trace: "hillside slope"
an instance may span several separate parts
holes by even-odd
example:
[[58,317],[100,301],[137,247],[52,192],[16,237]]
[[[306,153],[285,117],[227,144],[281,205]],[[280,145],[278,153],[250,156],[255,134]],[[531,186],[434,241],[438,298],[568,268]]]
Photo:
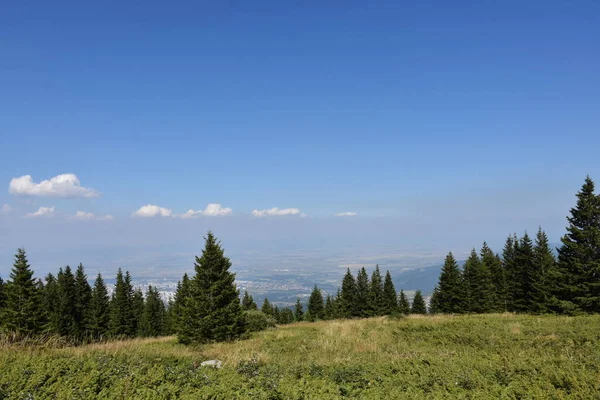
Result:
[[[177,344],[175,338],[144,339],[65,348],[0,344],[0,398],[115,399],[226,399],[236,398],[269,399],[408,398],[592,398],[600,394],[600,316],[565,317],[545,316],[519,316],[504,314],[494,315],[411,317],[397,320],[383,318],[294,324],[254,335],[250,340],[192,348]],[[198,366],[202,361],[215,358],[223,361],[224,369],[216,370]]]

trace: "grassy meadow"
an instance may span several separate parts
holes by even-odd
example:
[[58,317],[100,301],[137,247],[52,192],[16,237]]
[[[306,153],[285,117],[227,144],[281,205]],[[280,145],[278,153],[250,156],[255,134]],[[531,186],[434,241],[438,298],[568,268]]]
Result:
[[[491,315],[441,316],[412,316],[400,319],[382,318],[298,323],[255,334],[249,339],[236,342],[215,344],[195,348],[179,345],[174,337],[120,341],[76,347],[65,346],[58,341],[13,344],[0,340],[0,399],[327,399],[353,398],[364,399],[468,399],[581,399],[600,398],[600,315],[571,317],[497,314]],[[201,361],[217,359],[223,361],[223,369],[200,367]]]

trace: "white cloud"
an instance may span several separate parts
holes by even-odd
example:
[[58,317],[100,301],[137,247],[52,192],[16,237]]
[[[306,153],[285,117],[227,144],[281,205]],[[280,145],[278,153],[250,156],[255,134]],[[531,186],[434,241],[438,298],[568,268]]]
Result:
[[42,181],[38,183],[34,182],[31,175],[25,175],[18,178],[13,178],[9,185],[9,193],[16,195],[42,196],[67,198],[80,197],[88,198],[100,196],[99,192],[93,189],[82,187],[79,180],[75,174],[61,174],[50,179]]
[[12,207],[8,204],[3,204],[2,208],[1,209],[2,213],[7,214],[13,211]]
[[357,213],[355,212],[342,212],[334,214],[336,215],[334,216],[338,217],[353,217],[357,215]]
[[140,207],[136,212],[132,213],[134,217],[140,217],[145,218],[161,216],[162,217],[169,217],[172,215],[172,211],[169,209],[157,206],[158,205],[149,205],[151,204]]
[[115,218],[111,215],[97,216],[94,214],[90,212],[77,211],[75,215],[69,218],[69,219],[82,221],[111,221]]
[[55,216],[56,215],[54,207],[40,207],[37,211],[33,213],[29,213],[24,216],[27,218],[33,218],[42,217],[51,218]]
[[253,210],[252,215],[256,217],[277,216],[297,215],[306,216],[305,214],[301,214],[300,210],[296,208],[292,208],[280,209],[274,206],[274,208],[263,210]]
[[190,209],[185,213],[180,215],[179,217],[185,219],[189,219],[198,217],[203,216],[228,216],[232,214],[232,209],[227,207],[222,207],[221,204],[213,203],[209,203],[204,210],[196,210]]

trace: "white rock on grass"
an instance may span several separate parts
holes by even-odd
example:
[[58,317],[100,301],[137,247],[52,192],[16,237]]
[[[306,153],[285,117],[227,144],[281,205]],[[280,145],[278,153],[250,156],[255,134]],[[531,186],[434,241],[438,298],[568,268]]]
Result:
[[222,368],[222,362],[219,360],[207,360],[209,361],[205,361],[200,364],[201,367],[210,367],[219,369]]

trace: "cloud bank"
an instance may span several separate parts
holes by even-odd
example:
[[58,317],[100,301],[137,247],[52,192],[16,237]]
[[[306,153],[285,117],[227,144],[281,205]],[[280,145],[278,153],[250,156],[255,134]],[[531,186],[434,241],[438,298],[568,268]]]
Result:
[[70,217],[69,219],[73,220],[84,221],[111,221],[115,218],[111,215],[97,216],[91,212],[77,211],[75,215]]
[[39,217],[51,218],[55,216],[56,215],[54,207],[41,207],[35,212],[26,214],[25,217],[28,218],[41,218]]
[[11,180],[9,186],[9,193],[15,195],[43,196],[48,197],[71,198],[90,198],[97,197],[101,194],[93,189],[82,187],[79,180],[75,174],[61,174],[50,179],[42,181],[38,183],[34,182],[31,175],[25,175]]
[[213,203],[209,203],[204,210],[195,210],[191,209],[179,216],[181,217],[179,218],[188,219],[204,216],[228,216],[232,214],[232,209],[227,207],[222,207],[221,204]]
[[334,216],[338,217],[353,217],[357,215],[357,213],[355,212],[342,212],[334,214],[336,215]]
[[136,212],[132,213],[134,217],[146,218],[159,217],[157,216],[164,217],[169,217],[172,215],[172,211],[166,208],[148,204],[139,208]]
[[280,209],[274,206],[274,208],[263,210],[258,210],[256,209],[252,211],[252,215],[256,217],[276,216],[280,216],[295,215],[306,216],[303,214],[301,214],[300,210],[296,208],[290,208]]

